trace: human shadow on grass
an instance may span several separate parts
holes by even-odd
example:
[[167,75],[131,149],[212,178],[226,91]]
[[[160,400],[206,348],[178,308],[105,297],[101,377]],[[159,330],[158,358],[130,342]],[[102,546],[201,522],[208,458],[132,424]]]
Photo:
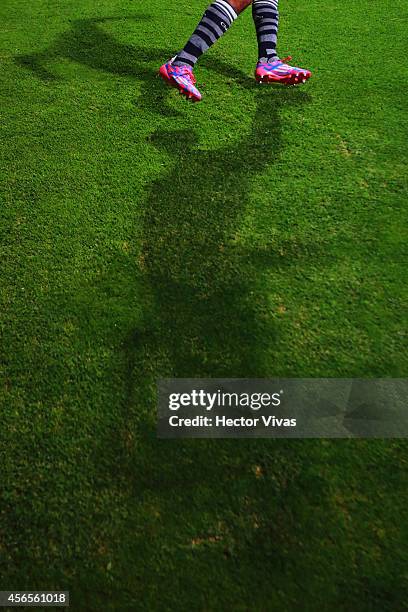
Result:
[[[196,132],[180,129],[155,131],[150,138],[152,145],[172,156],[172,167],[150,185],[145,198],[140,259],[149,309],[144,325],[130,334],[124,345],[127,364],[127,393],[119,436],[109,441],[113,466],[116,459],[131,505],[148,504],[152,511],[144,535],[126,543],[128,552],[149,590],[157,579],[162,581],[161,606],[172,606],[175,583],[180,593],[182,610],[192,596],[198,609],[216,607],[216,602],[205,589],[205,580],[187,596],[181,581],[156,567],[155,559],[162,549],[169,563],[177,562],[177,575],[193,577],[195,570],[203,561],[219,569],[211,574],[215,593],[223,591],[223,581],[227,575],[239,574],[239,598],[249,605],[253,596],[260,606],[285,579],[286,563],[280,552],[281,544],[291,549],[292,543],[284,526],[288,515],[286,489],[299,477],[302,467],[296,444],[280,444],[277,449],[270,441],[220,440],[156,440],[155,384],[158,377],[273,377],[270,366],[278,331],[270,314],[269,297],[262,282],[262,273],[280,257],[272,250],[260,255],[240,238],[241,223],[250,208],[252,186],[282,154],[280,111],[285,104],[301,106],[309,99],[303,92],[262,90],[249,85],[244,78],[242,87],[252,87],[255,109],[248,132],[234,142],[212,151],[201,150]],[[121,584],[131,592],[134,587],[133,571],[123,566],[121,570]],[[151,104],[155,104],[154,94],[146,81],[142,93]],[[262,482],[255,475],[257,469],[266,475]],[[260,583],[265,573],[268,577],[268,587]],[[288,518],[289,530],[297,531]],[[259,594],[250,596],[255,587],[259,589]],[[313,489],[320,492],[319,483]]]
[[[276,586],[285,569],[279,550],[284,509],[277,512],[276,504],[285,505],[283,491],[288,480],[297,477],[299,466],[288,458],[295,448],[285,444],[271,452],[271,443],[262,441],[238,441],[158,441],[155,435],[155,384],[158,377],[266,377],[274,375],[269,366],[278,332],[270,314],[269,297],[262,282],[262,273],[280,257],[273,251],[259,254],[240,237],[241,224],[250,207],[252,186],[282,154],[280,111],[286,105],[302,106],[309,98],[301,91],[258,89],[241,73],[240,87],[253,91],[255,106],[250,127],[244,136],[213,151],[201,150],[196,132],[182,129],[155,131],[150,138],[152,145],[166,152],[173,160],[172,168],[150,185],[145,198],[140,259],[149,309],[144,325],[130,334],[125,343],[128,387],[124,407],[121,437],[111,441],[112,461],[118,460],[124,485],[134,500],[149,500],[160,518],[152,528],[149,543],[139,538],[128,544],[130,556],[140,565],[143,560],[150,569],[145,582],[154,580],[151,573],[158,550],[167,543],[177,561],[180,575],[190,575],[196,540],[202,547],[204,558],[215,561],[222,573],[231,571],[238,560],[252,570],[240,578],[247,597],[268,564],[275,577],[269,581]],[[274,476],[274,482],[257,483],[252,471],[257,464]],[[157,106],[155,93],[147,80],[141,92],[150,106]],[[216,72],[221,63],[213,61],[206,65]],[[204,606],[203,594],[197,593],[199,605]],[[279,513],[276,530],[271,526]],[[246,531],[245,537],[239,534],[240,527]],[[133,578],[129,572],[129,590]],[[171,581],[166,585],[171,593]]]
[[[129,506],[150,498],[161,518],[147,542],[145,535],[125,544],[132,562],[129,567],[122,567],[123,588],[131,590],[135,565],[139,576],[143,574],[142,566],[147,567],[146,584],[158,577],[154,559],[165,540],[174,551],[180,541],[178,568],[188,574],[193,539],[203,544],[208,558],[217,559],[221,569],[227,570],[231,558],[251,559],[256,546],[260,553],[247,576],[241,578],[245,592],[251,593],[259,569],[258,563],[279,562],[279,554],[265,546],[270,543],[272,510],[265,510],[295,472],[291,475],[287,457],[274,450],[272,461],[267,442],[230,441],[158,441],[155,436],[155,382],[158,377],[265,377],[273,375],[269,368],[277,330],[271,319],[267,293],[262,283],[262,272],[279,258],[274,251],[259,254],[255,249],[243,245],[239,232],[242,219],[250,204],[251,185],[260,180],[281,155],[282,147],[280,110],[285,105],[301,106],[309,100],[303,91],[260,89],[245,74],[213,58],[203,58],[206,68],[235,80],[239,87],[253,92],[255,108],[250,126],[243,137],[214,151],[200,150],[198,136],[194,131],[180,129],[181,121],[171,130],[159,130],[152,134],[149,142],[172,158],[172,168],[151,184],[146,193],[142,226],[142,247],[139,259],[147,309],[144,325],[130,333],[124,343],[125,385],[122,414],[115,430],[99,446],[101,481],[108,481],[115,473],[129,496]],[[118,43],[99,27],[110,19],[76,20],[71,31],[61,36],[52,47],[42,53],[16,58],[19,65],[29,68],[41,79],[53,82],[55,78],[47,67],[50,61],[66,58],[99,70],[143,80],[141,102],[158,114],[174,113],[165,101],[172,93],[156,80],[149,62],[160,63],[170,56],[168,49],[148,49]],[[251,469],[255,464],[266,473],[274,467],[273,480],[256,481]],[[244,538],[238,538],[239,526],[248,530]],[[280,541],[278,531],[273,533],[276,542]]]

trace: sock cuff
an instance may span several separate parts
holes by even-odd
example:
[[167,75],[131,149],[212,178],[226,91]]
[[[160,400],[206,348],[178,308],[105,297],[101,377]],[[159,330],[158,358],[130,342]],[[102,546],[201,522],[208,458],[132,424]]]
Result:
[[266,7],[264,8],[268,7],[268,6],[277,10],[278,8],[278,0],[253,0],[252,4],[254,8],[256,6],[260,6],[264,5]]
[[225,0],[214,0],[213,5],[223,12],[226,16],[230,19],[231,23],[237,19],[238,15],[233,7]]

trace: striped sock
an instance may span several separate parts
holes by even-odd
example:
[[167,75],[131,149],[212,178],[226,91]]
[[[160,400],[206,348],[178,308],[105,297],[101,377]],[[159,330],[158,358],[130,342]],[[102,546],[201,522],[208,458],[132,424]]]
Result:
[[179,52],[173,62],[174,65],[189,65],[193,67],[200,56],[222,36],[230,27],[237,17],[237,14],[231,5],[226,0],[215,0],[207,9],[196,29],[182,51]]
[[277,43],[277,36],[279,21],[278,0],[253,0],[252,11],[254,21],[258,40],[258,47],[259,61],[264,62],[273,61],[278,58],[276,49]]

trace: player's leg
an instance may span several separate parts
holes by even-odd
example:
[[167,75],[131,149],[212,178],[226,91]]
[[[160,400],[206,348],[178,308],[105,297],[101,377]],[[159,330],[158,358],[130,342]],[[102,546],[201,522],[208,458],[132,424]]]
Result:
[[179,89],[180,93],[195,101],[201,100],[201,95],[195,85],[195,78],[192,71],[199,57],[213,45],[230,27],[240,13],[251,4],[251,0],[214,0],[207,8],[201,20],[185,46],[175,57],[160,68],[160,74],[167,83]]
[[188,65],[193,68],[199,57],[223,35],[229,28],[241,12],[251,4],[252,0],[215,0],[207,8],[201,20],[190,38],[183,49],[178,53],[173,63],[175,65]]
[[303,83],[311,77],[311,71],[288,65],[285,61],[290,61],[291,57],[280,60],[277,53],[277,39],[279,23],[279,19],[278,0],[253,0],[252,5],[252,10],[258,41],[258,61],[255,73],[255,77],[258,82],[277,82],[286,85],[294,85]]

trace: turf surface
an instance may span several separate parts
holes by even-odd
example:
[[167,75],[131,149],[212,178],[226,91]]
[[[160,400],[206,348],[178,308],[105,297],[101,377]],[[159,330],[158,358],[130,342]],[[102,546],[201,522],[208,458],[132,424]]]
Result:
[[408,604],[407,577],[406,443],[399,441],[158,441],[155,436],[155,380],[160,376],[402,377],[407,375],[406,190],[406,1],[281,0],[280,51],[315,73],[304,89],[285,90],[256,86],[252,78],[257,46],[249,11],[201,62],[196,74],[205,98],[202,104],[191,106],[154,76],[159,65],[180,48],[204,9],[206,1],[54,0],[2,0],[0,7],[0,131],[1,145],[0,358],[2,422],[0,432],[0,576],[2,589],[70,589],[73,610],[404,610]]

